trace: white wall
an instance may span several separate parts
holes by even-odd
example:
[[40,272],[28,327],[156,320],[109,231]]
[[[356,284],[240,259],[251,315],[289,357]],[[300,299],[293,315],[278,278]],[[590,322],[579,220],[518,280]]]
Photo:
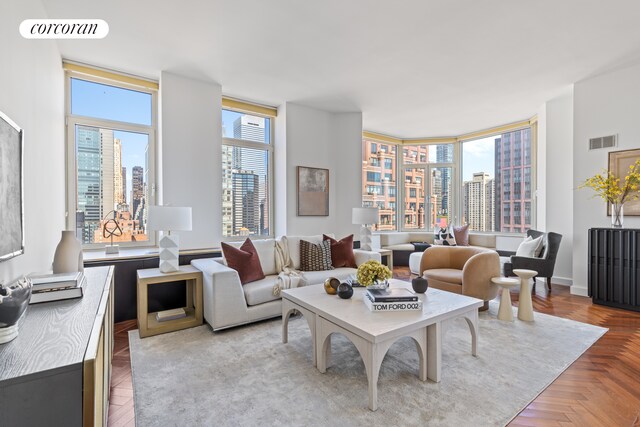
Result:
[[[636,65],[576,83],[574,87],[574,131],[573,164],[573,186],[576,187],[587,178],[607,167],[608,152],[629,149],[640,148],[640,65]],[[573,273],[574,283],[572,293],[587,295],[587,257],[588,229],[592,227],[610,227],[610,219],[606,214],[605,204],[599,199],[592,198],[593,191],[584,189],[574,191],[573,206]],[[618,147],[608,150],[603,149],[588,151],[588,138],[618,134]],[[640,228],[640,217],[625,216],[624,226],[630,228]]]
[[546,179],[545,204],[545,230],[559,233],[563,235],[555,266],[553,282],[570,285],[572,284],[573,271],[573,224],[574,218],[572,201],[575,193],[573,183],[573,91],[571,87],[566,93],[547,102],[546,107],[546,156],[543,166]]
[[277,116],[275,120],[274,163],[274,189],[276,190],[274,196],[274,208],[275,212],[274,221],[274,236],[281,236],[287,234],[287,221],[286,208],[288,205],[288,196],[286,183],[288,170],[287,165],[287,104],[283,104],[278,109]]
[[159,145],[160,157],[158,174],[161,185],[159,202],[176,206],[192,206],[193,229],[189,232],[179,232],[181,249],[209,248],[219,246],[222,233],[222,214],[221,210],[222,190],[221,155],[221,86],[214,82],[204,82],[162,71],[160,83],[160,126],[161,132]]
[[[338,238],[354,233],[357,240],[359,228],[351,223],[351,208],[361,206],[361,157],[362,113],[331,113],[291,103],[285,105],[286,113],[286,181],[276,181],[277,192],[286,191],[286,235],[303,235],[334,232]],[[296,177],[296,166],[325,168],[330,170],[330,210],[328,217],[305,217],[297,216]],[[285,214],[282,210],[282,205],[276,204],[277,215]],[[282,141],[278,141],[276,148],[282,147]],[[277,233],[284,231],[281,225]],[[278,163],[277,168],[283,165]]]
[[4,262],[0,263],[0,282],[12,280],[21,275],[50,269],[55,249],[60,237],[60,233],[65,227],[65,157],[64,134],[64,80],[59,51],[54,41],[22,39],[18,31],[18,23],[27,18],[42,18],[47,16],[39,1],[31,0],[4,2],[0,5],[0,49],[3,53],[2,64],[0,68],[0,109],[24,129],[24,199],[25,221],[25,254]]

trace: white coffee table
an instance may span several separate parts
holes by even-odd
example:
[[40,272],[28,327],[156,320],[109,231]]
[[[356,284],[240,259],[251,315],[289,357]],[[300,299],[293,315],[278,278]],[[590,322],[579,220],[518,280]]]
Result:
[[[416,342],[420,357],[419,377],[422,381],[431,380],[439,383],[441,377],[442,337],[442,321],[458,317],[464,317],[470,328],[472,340],[472,354],[476,357],[478,329],[478,308],[483,305],[483,300],[434,289],[429,289],[427,293],[419,296],[423,303],[423,310],[419,312],[401,312],[371,313],[362,300],[365,289],[355,287],[353,297],[346,301],[335,296],[326,294],[322,286],[311,285],[306,287],[282,290],[283,336],[283,343],[288,342],[288,322],[290,314],[296,310],[303,314],[311,331],[313,346],[313,362],[320,372],[326,372],[331,352],[331,334],[338,332],[350,339],[358,350],[364,362],[368,378],[369,400],[369,408],[374,412],[377,408],[377,384],[380,366],[387,351],[396,340],[402,337],[411,337]],[[411,288],[410,283],[392,279],[391,286]]]

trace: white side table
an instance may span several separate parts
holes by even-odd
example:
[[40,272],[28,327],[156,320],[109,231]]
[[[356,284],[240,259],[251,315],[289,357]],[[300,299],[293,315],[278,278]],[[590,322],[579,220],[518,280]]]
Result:
[[381,257],[386,257],[386,264],[389,269],[393,272],[393,251],[388,249],[374,249],[373,251],[380,253]]
[[524,321],[533,321],[534,319],[530,286],[529,283],[530,279],[537,275],[537,271],[525,269],[514,269],[513,273],[519,277],[521,282],[519,299],[518,318]]
[[513,314],[510,293],[510,289],[520,284],[520,279],[515,278],[503,277],[495,277],[491,279],[492,283],[499,285],[502,289],[500,304],[497,319],[505,321],[513,321]]

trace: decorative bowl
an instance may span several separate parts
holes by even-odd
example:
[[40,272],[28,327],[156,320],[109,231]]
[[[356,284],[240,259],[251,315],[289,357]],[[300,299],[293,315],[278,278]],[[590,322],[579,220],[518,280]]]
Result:
[[428,282],[426,278],[420,276],[415,278],[412,281],[412,286],[413,290],[417,293],[424,293],[427,291],[428,287]]
[[0,344],[8,342],[17,337],[18,333],[18,322],[28,307],[32,289],[31,281],[26,277],[10,285],[4,285],[0,284]]
[[352,286],[347,283],[341,283],[338,287],[337,292],[338,296],[343,299],[348,299],[352,297],[354,291],[353,290]]
[[327,294],[334,295],[336,295],[340,282],[337,278],[331,277],[325,280],[324,284],[324,288]]

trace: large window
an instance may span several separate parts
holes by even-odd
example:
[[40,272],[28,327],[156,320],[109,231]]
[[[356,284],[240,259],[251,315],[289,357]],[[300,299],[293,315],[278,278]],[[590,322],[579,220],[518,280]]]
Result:
[[112,78],[96,77],[67,70],[67,127],[69,160],[68,177],[68,222],[84,245],[103,245],[112,239],[105,237],[105,226],[109,220],[107,228],[115,227],[114,220],[120,228],[113,237],[113,242],[121,245],[154,244],[153,236],[146,229],[148,206],[153,204],[154,180],[154,158],[157,84],[130,78],[120,80],[115,73]]
[[272,117],[226,109],[222,109],[222,131],[223,135],[222,158],[222,229],[223,237],[230,238],[241,236],[272,236],[272,166],[273,156],[272,133]]
[[524,128],[499,135],[462,142],[462,163],[464,203],[463,210],[463,221],[469,224],[471,229],[477,231],[515,232],[522,233],[532,227],[531,205],[532,201],[531,128]]
[[534,198],[535,181],[532,151],[534,147],[531,127],[518,128],[514,130],[492,136],[473,139],[452,138],[452,143],[437,143],[421,144],[406,140],[400,140],[395,144],[384,144],[363,138],[363,206],[379,206],[381,212],[377,230],[430,230],[452,224],[469,224],[472,230],[486,232],[523,233],[533,226],[535,207]]

